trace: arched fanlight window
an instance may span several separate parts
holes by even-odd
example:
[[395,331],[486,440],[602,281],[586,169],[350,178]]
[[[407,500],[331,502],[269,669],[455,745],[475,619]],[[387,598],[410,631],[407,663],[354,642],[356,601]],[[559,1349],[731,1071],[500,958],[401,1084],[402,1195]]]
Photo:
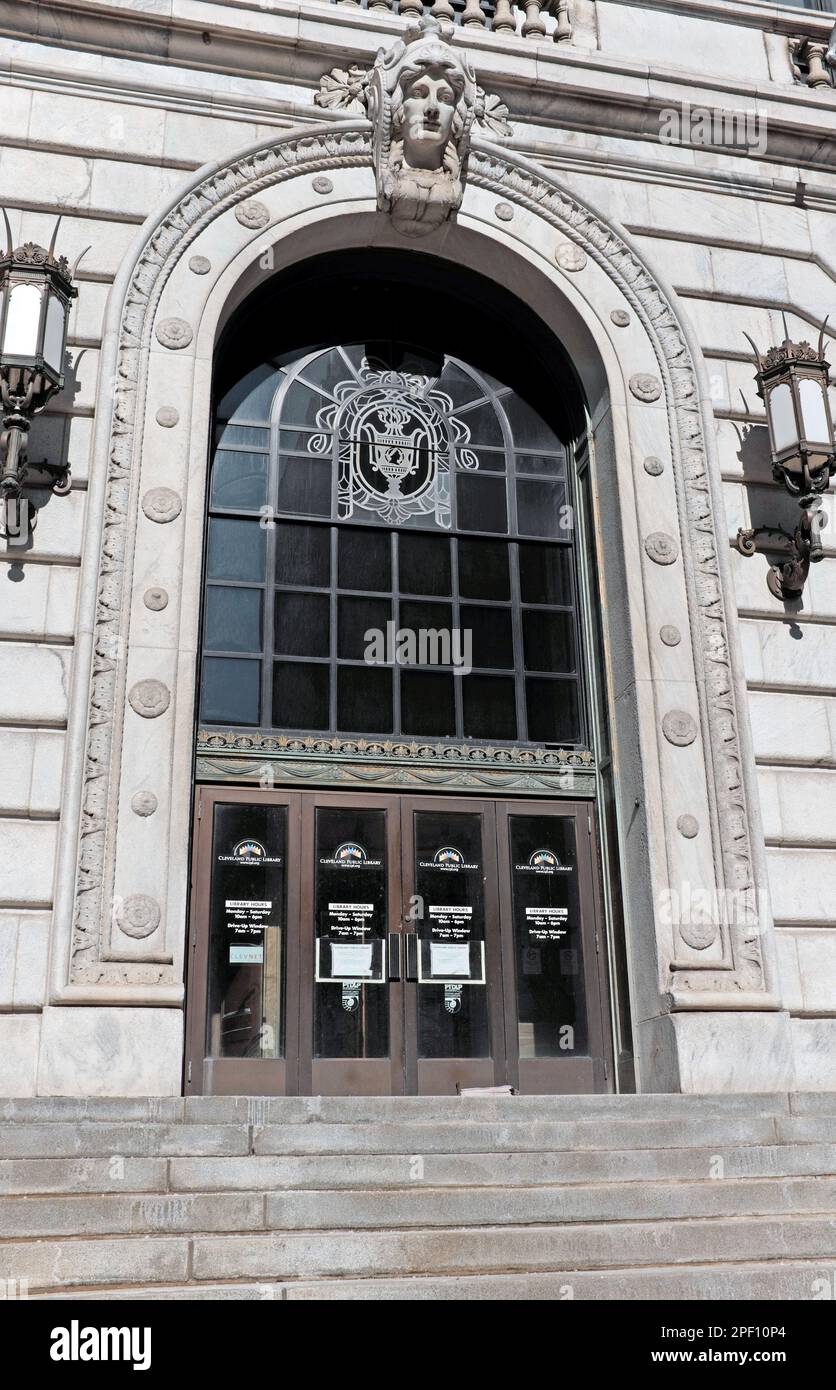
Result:
[[459,360],[392,342],[335,346],[253,370],[220,401],[210,489],[200,719],[208,727],[243,726],[277,731],[566,745],[584,743],[585,727],[581,686],[571,477],[568,452],[549,425],[511,388]]

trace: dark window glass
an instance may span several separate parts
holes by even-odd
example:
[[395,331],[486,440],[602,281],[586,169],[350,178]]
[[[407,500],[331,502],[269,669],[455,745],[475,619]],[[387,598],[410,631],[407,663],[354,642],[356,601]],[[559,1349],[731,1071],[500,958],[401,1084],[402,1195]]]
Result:
[[411,535],[403,533],[398,538],[399,569],[399,587],[402,593],[449,596],[452,588],[450,553],[450,542],[448,538],[426,535]]
[[417,657],[414,664],[427,665],[450,665],[453,656],[452,605],[410,600],[401,602],[398,627],[400,632],[410,634],[411,644],[415,649],[409,655]]
[[458,473],[456,483],[459,527],[463,530],[505,533],[507,529],[506,485],[504,478]]
[[460,623],[464,636],[469,632],[472,652],[472,663],[473,667],[514,668],[514,656],[511,613],[509,608],[462,605]]
[[261,365],[248,374],[227,393],[218,405],[218,419],[224,420],[237,418],[243,420],[268,422],[272,401],[282,379],[282,373],[269,362]]
[[511,428],[514,444],[517,449],[555,452],[560,450],[560,444],[552,429],[548,426],[539,414],[520,397],[513,394],[509,394],[503,397],[503,403]]
[[504,449],[504,439],[502,430],[494,405],[487,403],[458,413],[457,417],[462,425],[469,431],[469,438],[464,442],[463,447],[486,446]]
[[337,673],[337,724],[340,731],[356,733],[389,733],[393,728],[392,670],[381,667],[359,666],[339,666]]
[[210,521],[208,542],[207,579],[223,579],[247,581],[263,581],[265,575],[266,533],[257,521],[247,521],[215,518]]
[[366,656],[366,648],[373,639],[366,633],[382,633],[385,640],[387,633],[387,624],[392,616],[391,604],[388,600],[347,597],[341,597],[338,601],[338,656],[343,659],[363,660]]
[[484,395],[484,389],[480,383],[475,380],[471,374],[454,362],[448,361],[438,383],[439,389],[449,396],[453,403],[454,409],[459,408],[480,398]]
[[215,455],[212,472],[211,503],[212,507],[242,510],[257,510],[266,503],[267,491],[268,456],[263,454],[218,450]]
[[204,647],[209,651],[258,653],[261,649],[262,635],[262,592],[258,589],[212,585],[207,589],[206,622],[204,637]]
[[276,562],[275,571],[277,583],[310,587],[328,587],[330,583],[330,532],[327,527],[306,525],[302,523],[277,524],[275,531],[276,547]]
[[276,728],[326,730],[329,726],[329,665],[324,663],[286,662],[277,661],[274,665],[273,682],[273,723]]
[[316,427],[316,419],[318,412],[328,405],[328,398],[298,380],[291,385],[283,398],[281,406],[281,421],[284,426],[301,426]]
[[[219,451],[243,449],[261,451],[266,461],[266,457],[270,446],[269,431],[266,427],[228,423],[220,423],[216,433],[216,447]],[[216,453],[216,463],[218,457]]]
[[530,474],[552,476],[562,478],[566,476],[566,465],[564,456],[534,455],[517,455],[516,468],[518,474]]
[[576,680],[551,680],[535,678],[528,678],[525,683],[529,740],[537,742],[572,743],[580,741],[578,689]]
[[285,456],[280,461],[278,491],[278,510],[327,517],[331,514],[331,492],[332,464],[330,459],[300,458]]
[[565,672],[572,672],[575,668],[573,617],[572,613],[527,610],[523,615],[524,658],[527,670]]
[[260,717],[260,695],[261,661],[218,657],[205,657],[203,664],[201,718],[211,724],[258,725]]
[[571,518],[566,507],[566,491],[564,482],[521,479],[516,484],[519,529],[521,534],[567,539],[571,537]]
[[454,736],[456,731],[454,676],[440,672],[422,671],[411,671],[404,669],[400,673],[401,706],[401,733],[417,736]]
[[509,555],[508,546],[503,542],[468,540],[459,540],[458,545],[458,559],[459,591],[462,597],[498,600],[510,599]]
[[466,737],[481,739],[494,738],[504,740],[514,740],[517,736],[517,728],[515,700],[515,683],[512,677],[473,675],[462,677],[463,709],[463,731]]
[[289,592],[284,593],[278,592],[275,601],[275,654],[305,656],[328,657],[330,648],[330,598],[326,595]]
[[572,585],[572,556],[569,547],[521,544],[519,549],[520,583],[522,602],[527,603],[569,605],[573,602]]
[[338,583],[340,588],[387,593],[391,588],[391,540],[388,532],[368,529],[341,529],[338,538]]

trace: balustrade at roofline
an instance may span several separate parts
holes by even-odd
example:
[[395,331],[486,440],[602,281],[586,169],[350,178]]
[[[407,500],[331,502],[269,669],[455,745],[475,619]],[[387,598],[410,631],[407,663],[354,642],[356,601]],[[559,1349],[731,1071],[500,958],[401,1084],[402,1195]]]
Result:
[[556,43],[571,40],[572,31],[571,0],[425,0],[329,0],[344,10],[367,10],[373,14],[393,14],[414,22],[426,16],[471,30],[482,29],[506,35],[521,34],[523,38],[541,41],[551,38]]

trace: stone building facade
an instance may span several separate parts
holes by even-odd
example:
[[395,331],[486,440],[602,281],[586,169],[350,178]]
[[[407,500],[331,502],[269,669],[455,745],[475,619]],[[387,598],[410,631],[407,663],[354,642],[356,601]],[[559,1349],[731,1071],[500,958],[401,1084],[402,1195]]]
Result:
[[[48,244],[59,213],[58,250],[77,266],[64,387],[33,425],[29,454],[70,464],[69,494],[32,493],[38,520],[25,547],[0,545],[0,1093],[7,1095],[176,1095],[193,1083],[185,1032],[187,974],[198,923],[191,886],[197,785],[257,787],[322,788],[547,801],[567,794],[600,819],[599,944],[611,1062],[594,1086],[699,1092],[833,1089],[836,1079],[836,536],[829,495],[823,561],[812,568],[801,599],[777,599],[767,586],[768,557],[740,553],[739,528],[794,525],[795,503],[772,478],[767,433],[747,333],[763,351],[785,338],[815,342],[836,282],[836,90],[827,57],[832,15],[751,0],[573,0],[466,5],[312,0],[8,0],[0,5],[0,193],[14,245]],[[593,680],[603,714],[586,749],[553,749],[548,738],[503,748],[289,736],[263,739],[199,727],[196,710],[214,371],[223,334],[269,282],[352,252],[395,266],[392,319],[411,342],[427,328],[400,286],[432,265],[495,285],[548,335],[576,385],[591,486],[584,524],[593,541],[588,585],[602,630]],[[410,153],[410,92],[439,160]],[[309,341],[351,340],[338,306]],[[606,823],[602,721],[610,726],[612,814]],[[524,348],[514,347],[514,385],[525,393]]]

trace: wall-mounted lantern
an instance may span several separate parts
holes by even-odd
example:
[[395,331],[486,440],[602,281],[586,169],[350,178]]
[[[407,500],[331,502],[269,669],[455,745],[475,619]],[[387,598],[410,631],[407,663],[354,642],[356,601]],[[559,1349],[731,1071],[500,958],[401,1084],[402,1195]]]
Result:
[[816,350],[807,342],[792,342],[787,334],[782,345],[761,354],[751,337],[745,334],[756,355],[757,394],[765,401],[771,451],[773,476],[797,499],[801,511],[798,525],[793,535],[779,527],[762,526],[738,531],[737,546],[745,556],[761,553],[785,557],[771,567],[767,580],[771,592],[778,598],[796,599],[803,591],[811,564],[822,559],[821,531],[826,519],[820,508],[820,498],[836,468],[836,450],[828,395],[829,365],[823,353],[825,319]]
[[33,418],[64,385],[63,369],[70,304],[78,293],[72,282],[73,274],[65,257],[54,256],[59,217],[48,250],[31,242],[14,249],[8,217],[3,211],[8,248],[0,258],[0,404],[2,408],[2,434],[0,438],[0,508],[5,515],[5,535],[10,544],[27,538],[34,520],[30,503],[21,495],[24,485],[52,488],[57,494],[69,491],[69,470],[66,464],[48,462],[29,463],[26,443]]

